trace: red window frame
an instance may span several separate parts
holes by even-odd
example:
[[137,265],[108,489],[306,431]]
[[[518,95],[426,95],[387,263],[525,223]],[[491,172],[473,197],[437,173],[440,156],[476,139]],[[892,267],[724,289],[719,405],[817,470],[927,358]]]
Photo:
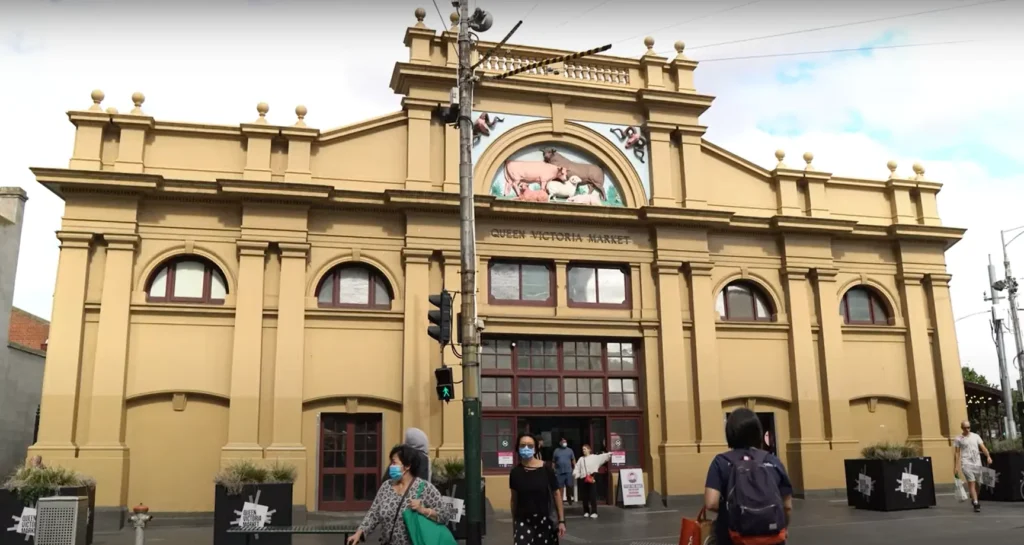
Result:
[[[722,320],[736,322],[774,322],[777,318],[777,313],[773,307],[771,298],[769,298],[763,289],[755,283],[747,281],[734,281],[726,285],[719,293],[718,297],[721,297],[724,308],[724,316],[720,316]],[[739,288],[745,290],[752,311],[753,319],[731,317],[730,304],[728,293],[729,288]],[[757,297],[761,298],[768,313],[767,317],[759,315],[756,302]]]
[[[184,303],[217,305],[225,303],[225,299],[215,299],[211,297],[212,281],[212,275],[217,274],[224,286],[226,295],[228,291],[228,285],[223,271],[208,259],[192,254],[172,258],[166,261],[153,271],[146,283],[146,302],[163,303]],[[188,261],[204,265],[203,288],[202,297],[188,297],[174,296],[174,290],[177,266]],[[164,297],[151,295],[152,284],[160,273],[167,270]]]
[[[529,306],[553,306],[555,301],[554,295],[556,290],[554,268],[552,264],[548,262],[532,261],[520,261],[500,259],[491,259],[488,264],[488,303],[494,305]],[[495,265],[514,265],[518,267],[519,290],[519,299],[504,299],[496,298],[493,293],[492,271]],[[526,265],[545,267],[548,273],[549,292],[546,300],[526,300],[522,299],[523,289],[523,281],[522,266]]]
[[[855,286],[844,293],[840,303],[840,314],[843,316],[845,325],[892,325],[894,321],[889,308],[884,299],[871,288],[864,286]],[[860,293],[867,297],[869,305],[870,320],[852,320],[850,315],[848,298],[851,293]],[[875,310],[877,306],[885,314],[881,317],[877,316]]]
[[[390,310],[394,299],[394,293],[387,279],[382,273],[373,267],[362,264],[343,264],[333,268],[325,274],[318,284],[316,291],[317,304],[319,308],[340,308]],[[368,275],[368,286],[367,303],[339,303],[340,272],[346,269],[357,269],[366,271]],[[321,291],[328,281],[332,281],[332,297],[330,302],[321,301],[320,296]],[[376,295],[378,282],[388,295],[387,303],[383,304],[376,301]]]
[[[604,308],[615,309],[630,308],[632,304],[632,296],[630,267],[625,265],[601,263],[581,263],[570,263],[566,269],[566,302],[569,307],[584,308]],[[591,269],[595,271],[595,289],[597,302],[593,303],[573,301],[570,295],[571,271],[575,269]],[[623,303],[601,303],[601,291],[599,269],[620,271],[624,276],[624,286],[625,296]]]

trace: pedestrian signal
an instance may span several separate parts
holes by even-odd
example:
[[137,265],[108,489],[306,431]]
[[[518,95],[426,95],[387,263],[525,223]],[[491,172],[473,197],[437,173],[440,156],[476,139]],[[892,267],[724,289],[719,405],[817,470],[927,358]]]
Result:
[[434,370],[437,384],[436,388],[438,399],[447,402],[453,399],[454,395],[453,369],[449,367],[442,367]]

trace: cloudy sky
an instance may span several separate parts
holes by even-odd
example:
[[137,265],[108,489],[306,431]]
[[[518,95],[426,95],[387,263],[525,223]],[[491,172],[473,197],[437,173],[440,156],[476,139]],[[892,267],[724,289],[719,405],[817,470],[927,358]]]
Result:
[[[1024,40],[1013,35],[1024,19],[1019,1],[965,0],[759,0],[493,0],[473,0],[493,13],[496,25],[484,38],[498,40],[519,18],[525,21],[513,42],[577,50],[613,43],[616,56],[640,56],[645,35],[656,38],[655,50],[671,57],[675,40],[685,40],[689,57],[703,61],[697,72],[698,91],[718,97],[701,122],[710,127],[706,138],[771,169],[774,149],[783,148],[796,163],[804,151],[813,151],[817,168],[844,175],[886,178],[886,161],[897,159],[900,173],[909,176],[914,161],[925,164],[928,179],[945,183],[938,205],[945,224],[969,229],[967,236],[948,253],[962,362],[999,381],[989,326],[985,311],[987,253],[1000,254],[999,230],[1023,226],[1024,142],[1018,130],[1024,122]],[[296,104],[308,106],[307,124],[324,129],[397,110],[400,100],[387,88],[394,61],[408,59],[402,38],[417,6],[427,9],[426,25],[439,30],[442,21],[430,0],[203,0],[5,0],[0,7],[0,102],[5,129],[0,130],[0,185],[22,186],[30,193],[14,305],[49,318],[58,253],[55,237],[63,210],[62,202],[33,181],[29,166],[67,166],[75,133],[65,111],[87,107],[92,89],[106,91],[104,106],[130,110],[133,91],[146,93],[145,111],[159,119],[235,124],[254,120],[258,101],[269,102],[271,123],[291,124]],[[1024,272],[1024,242],[1010,245],[1010,256]],[[448,0],[437,0],[446,23],[452,8]]]

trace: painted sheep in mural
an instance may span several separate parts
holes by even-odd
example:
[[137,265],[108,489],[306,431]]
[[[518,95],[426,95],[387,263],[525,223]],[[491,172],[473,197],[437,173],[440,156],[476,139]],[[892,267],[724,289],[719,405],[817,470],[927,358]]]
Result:
[[574,195],[568,198],[567,202],[571,203],[593,205],[599,206],[603,204],[600,195],[592,190],[589,190],[585,193]]
[[579,176],[569,176],[568,180],[564,182],[560,181],[552,181],[547,184],[547,192],[552,199],[558,198],[559,199],[568,200],[575,195],[577,188],[582,182]]
[[545,162],[555,166],[562,167],[566,170],[568,176],[576,176],[585,184],[591,185],[599,194],[602,200],[606,198],[604,190],[604,185],[605,175],[603,169],[599,166],[571,161],[553,148],[542,149]]
[[518,195],[521,183],[530,184],[536,183],[541,185],[541,190],[546,190],[547,184],[555,180],[564,181],[568,177],[567,168],[539,161],[505,161],[503,170],[506,182],[505,189],[505,195]]
[[[531,202],[549,202],[550,198],[548,191],[531,189],[526,182],[520,182],[518,185],[518,195],[515,200]],[[548,184],[549,189],[554,184],[563,183],[561,182],[553,181]]]

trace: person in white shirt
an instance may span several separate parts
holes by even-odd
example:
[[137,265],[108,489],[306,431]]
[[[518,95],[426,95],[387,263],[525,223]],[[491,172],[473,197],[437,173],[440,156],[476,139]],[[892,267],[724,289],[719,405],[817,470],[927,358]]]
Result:
[[578,480],[577,490],[583,505],[585,518],[598,518],[596,502],[597,500],[596,483],[593,475],[597,473],[604,464],[608,463],[611,457],[611,453],[599,454],[593,454],[590,445],[582,445],[583,456],[577,460],[573,473],[573,477]]
[[988,465],[992,464],[991,456],[980,436],[970,431],[971,427],[970,422],[966,420],[961,423],[962,434],[957,436],[954,442],[954,461],[956,475],[967,482],[970,495],[975,512],[980,512],[980,504],[978,500],[978,488],[977,481],[981,471],[981,453],[984,453]]

